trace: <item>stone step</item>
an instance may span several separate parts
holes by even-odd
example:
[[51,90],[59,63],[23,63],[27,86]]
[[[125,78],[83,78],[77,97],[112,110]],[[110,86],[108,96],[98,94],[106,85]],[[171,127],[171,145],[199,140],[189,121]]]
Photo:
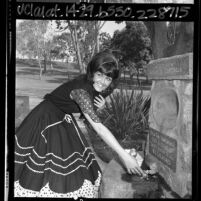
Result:
[[117,159],[112,159],[105,168],[102,179],[102,184],[101,182],[99,197],[102,198],[120,198],[118,199],[125,198],[156,198],[161,198],[161,194],[160,192],[158,183],[157,178],[152,178],[148,180],[136,175],[129,175],[125,170],[122,165]]

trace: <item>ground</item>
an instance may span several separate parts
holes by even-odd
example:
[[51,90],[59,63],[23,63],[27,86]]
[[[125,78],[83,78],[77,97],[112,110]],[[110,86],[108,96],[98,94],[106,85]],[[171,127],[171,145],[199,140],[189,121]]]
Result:
[[36,64],[31,64],[34,62],[16,62],[16,94],[21,95],[27,95],[32,97],[41,98],[48,92],[50,92],[58,86],[68,80],[68,72],[73,73],[75,73],[79,71],[77,69],[73,69],[71,65],[69,64],[65,64],[64,62],[63,66],[54,65],[54,69],[52,70],[48,68],[47,73],[43,75],[40,80],[39,71],[39,66]]

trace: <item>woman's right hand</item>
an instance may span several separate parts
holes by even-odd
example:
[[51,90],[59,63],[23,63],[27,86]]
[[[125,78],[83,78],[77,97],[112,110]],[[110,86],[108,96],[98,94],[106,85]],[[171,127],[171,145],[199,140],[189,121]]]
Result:
[[137,174],[141,176],[143,176],[145,174],[141,168],[138,164],[138,163],[135,157],[133,157],[125,151],[125,152],[122,157],[120,157],[126,169],[129,174]]

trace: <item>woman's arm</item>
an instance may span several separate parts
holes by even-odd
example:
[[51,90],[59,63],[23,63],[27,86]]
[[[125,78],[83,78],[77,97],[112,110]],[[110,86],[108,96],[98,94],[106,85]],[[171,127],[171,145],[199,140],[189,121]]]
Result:
[[105,142],[107,144],[118,154],[125,167],[130,174],[135,173],[140,175],[144,175],[142,170],[139,166],[135,158],[129,155],[121,146],[113,135],[106,126],[104,126],[94,110],[92,101],[88,92],[82,89],[76,89],[71,92],[70,97],[78,104],[82,111],[84,115],[88,121],[97,133]]
[[118,154],[126,169],[129,174],[133,174],[131,173],[142,175],[144,174],[143,170],[140,168],[135,158],[134,158],[127,153],[121,146],[113,135],[108,128],[101,123],[97,123],[93,121],[87,113],[84,113],[84,115],[94,129],[97,133],[105,142],[108,145]]

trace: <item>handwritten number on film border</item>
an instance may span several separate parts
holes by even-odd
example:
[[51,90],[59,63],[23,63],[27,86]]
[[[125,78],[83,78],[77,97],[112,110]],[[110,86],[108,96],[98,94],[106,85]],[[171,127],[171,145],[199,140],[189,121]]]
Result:
[[79,17],[84,17],[88,15],[87,12],[89,12],[89,16],[92,17],[93,17],[94,4],[93,6],[93,4],[89,5],[86,6],[84,3],[83,5],[79,7],[82,11]]
[[[115,8],[114,4],[113,6],[110,6],[106,11],[102,10],[102,6],[99,7],[99,15],[98,15],[100,18],[109,17],[115,16],[116,18],[123,17],[130,17],[131,12],[132,14],[132,9],[131,11],[130,7],[128,7],[125,9],[123,9],[123,6],[120,6]],[[126,16],[126,13],[129,8],[130,10],[129,12]]]
[[66,7],[66,17],[69,17],[69,13],[70,15],[72,12],[74,18],[76,15],[77,10],[75,8],[75,4],[74,4],[69,8],[68,4]]
[[[157,9],[149,9],[141,10],[143,9],[137,10],[132,10],[132,8],[130,7],[126,7],[124,10],[123,6],[115,7],[114,5],[109,7],[105,10],[104,11],[101,5],[99,8],[99,12],[96,16],[100,17],[101,18],[108,18],[114,16],[115,18],[124,17],[126,18],[131,17],[135,17],[140,20],[157,18],[160,19],[164,19],[167,17],[176,19],[181,18],[179,19],[184,18],[188,16],[190,7],[186,6],[182,6],[180,7],[176,6],[176,7],[171,6],[165,7],[161,7]],[[134,14],[135,11],[135,16]]]
[[122,6],[112,5],[108,6],[104,5],[86,4],[82,4],[78,6],[77,4],[56,4],[52,7],[44,5],[39,5],[32,3],[23,3],[18,5],[16,10],[17,12],[17,17],[27,18],[28,17],[45,18],[64,17],[71,19],[76,18],[80,18],[85,19],[83,18],[93,17],[103,19],[110,19],[114,20],[120,18],[126,20],[126,18],[133,18],[141,20],[156,19],[162,20],[167,18],[168,20],[172,20],[183,19],[188,18],[191,11],[191,6],[161,6],[157,8],[138,9],[138,7],[121,5]]
[[147,13],[150,13],[149,16],[150,19],[155,18],[157,18],[157,13],[156,9],[149,9],[148,8]]

